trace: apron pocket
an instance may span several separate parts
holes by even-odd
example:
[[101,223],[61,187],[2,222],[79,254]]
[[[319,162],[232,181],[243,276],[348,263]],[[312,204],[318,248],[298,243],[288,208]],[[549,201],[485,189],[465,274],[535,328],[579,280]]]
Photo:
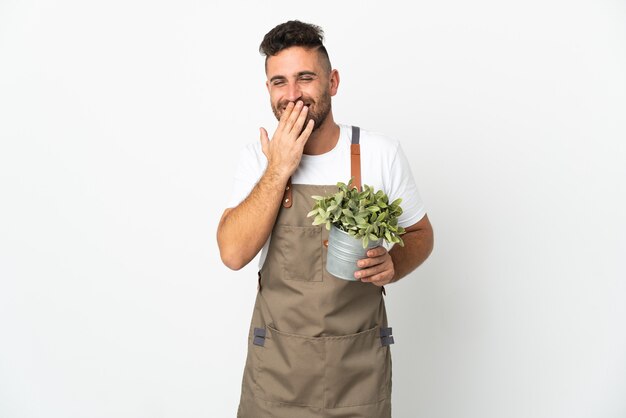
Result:
[[332,408],[354,406],[375,403],[390,397],[391,361],[389,349],[381,345],[380,329],[378,326],[372,329],[355,334],[338,337],[325,337],[325,343],[326,385],[325,390],[326,408]]
[[260,397],[268,401],[285,403],[306,406],[323,407],[324,385],[324,350],[323,341],[317,338],[294,335],[281,332],[267,325],[267,332],[264,347],[257,347],[260,360],[257,383]]
[[305,227],[282,225],[277,225],[276,229],[273,233],[273,238],[276,243],[277,254],[282,271],[282,277],[286,280],[318,282],[323,281],[322,260],[322,252],[323,248],[322,239],[322,228],[318,226]]

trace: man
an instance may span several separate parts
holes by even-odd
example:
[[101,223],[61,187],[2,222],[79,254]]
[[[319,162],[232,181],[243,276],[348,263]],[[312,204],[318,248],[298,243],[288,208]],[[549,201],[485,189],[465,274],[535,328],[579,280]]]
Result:
[[[258,290],[250,328],[247,360],[243,378],[238,418],[355,417],[380,418],[391,417],[391,360],[389,346],[393,340],[387,321],[382,287],[407,275],[429,257],[433,244],[433,233],[408,164],[398,142],[377,134],[334,122],[330,98],[338,92],[339,72],[331,67],[321,28],[297,21],[290,21],[277,26],[265,35],[259,51],[265,55],[266,82],[272,109],[279,122],[271,140],[265,128],[260,128],[260,141],[245,148],[236,176],[231,207],[225,210],[218,227],[217,236],[221,257],[226,266],[235,270],[242,268],[261,251]],[[388,251],[382,246],[369,250],[366,259],[359,260],[354,282],[335,278],[325,271],[327,230],[321,226],[313,226],[307,215],[314,203],[311,195],[326,195],[335,190],[337,181],[347,182],[359,164],[364,183],[385,191],[391,200],[402,197],[404,210],[398,225],[405,227],[404,246],[395,246]],[[360,154],[351,155],[351,142],[360,141]]]

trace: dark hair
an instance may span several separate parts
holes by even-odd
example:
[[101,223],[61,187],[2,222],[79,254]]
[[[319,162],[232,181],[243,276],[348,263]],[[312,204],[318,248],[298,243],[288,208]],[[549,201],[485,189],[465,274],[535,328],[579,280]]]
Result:
[[266,63],[268,57],[273,56],[285,49],[296,46],[317,50],[322,58],[323,63],[329,72],[331,68],[330,60],[326,49],[323,44],[324,36],[322,28],[318,26],[296,20],[291,20],[276,26],[265,35],[259,47],[259,52],[266,57]]

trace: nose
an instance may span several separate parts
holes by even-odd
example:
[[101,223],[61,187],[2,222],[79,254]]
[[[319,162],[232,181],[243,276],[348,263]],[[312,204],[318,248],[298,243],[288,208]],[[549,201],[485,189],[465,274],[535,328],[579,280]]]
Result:
[[287,95],[286,99],[291,102],[295,102],[302,97],[302,94],[299,85],[296,83],[290,83],[288,87]]

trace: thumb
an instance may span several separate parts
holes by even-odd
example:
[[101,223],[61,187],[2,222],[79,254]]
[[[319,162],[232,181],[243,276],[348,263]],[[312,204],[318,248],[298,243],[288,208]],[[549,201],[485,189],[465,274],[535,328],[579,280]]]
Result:
[[269,139],[268,134],[264,127],[262,127],[258,130],[260,130],[260,139],[263,153],[269,160]]

